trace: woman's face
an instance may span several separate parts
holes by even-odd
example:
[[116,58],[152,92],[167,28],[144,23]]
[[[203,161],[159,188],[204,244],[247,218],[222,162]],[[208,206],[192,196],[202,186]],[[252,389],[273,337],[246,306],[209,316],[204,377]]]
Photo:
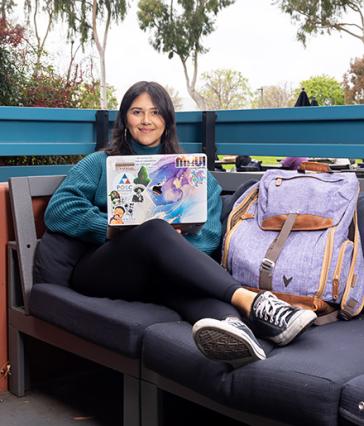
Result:
[[148,93],[143,93],[135,98],[127,113],[127,127],[133,139],[145,146],[154,147],[160,144],[161,137],[165,129],[165,122],[163,118],[159,113],[158,109],[154,105],[150,96]]

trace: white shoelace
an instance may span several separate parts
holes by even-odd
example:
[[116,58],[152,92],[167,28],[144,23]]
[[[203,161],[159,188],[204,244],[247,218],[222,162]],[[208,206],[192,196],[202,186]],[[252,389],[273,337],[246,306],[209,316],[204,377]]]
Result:
[[233,317],[228,317],[224,320],[229,324],[245,331],[246,331],[247,327],[239,318]]
[[287,325],[287,318],[290,314],[292,310],[291,306],[285,302],[271,296],[265,296],[259,303],[255,311],[256,314],[259,318],[269,322],[280,327]]

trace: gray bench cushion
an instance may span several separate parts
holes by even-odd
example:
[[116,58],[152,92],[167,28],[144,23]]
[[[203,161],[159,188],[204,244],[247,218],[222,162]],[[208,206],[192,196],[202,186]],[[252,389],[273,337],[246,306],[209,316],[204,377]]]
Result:
[[234,408],[282,421],[294,425],[306,425],[335,426],[338,421],[339,404],[342,386],[353,378],[364,373],[363,355],[364,351],[364,322],[359,319],[346,322],[341,321],[324,326],[313,327],[288,346],[281,348],[269,346],[267,360],[255,362],[234,370],[224,363],[211,361],[205,358],[196,348],[191,335],[191,326],[186,323],[166,323],[149,327],[143,340],[143,362],[146,367],[203,395]]
[[364,425],[364,375],[355,378],[346,383],[343,389],[341,398],[340,409],[340,414],[342,418],[356,425]]
[[152,324],[167,321],[179,320],[180,316],[172,310],[162,306],[150,303],[134,302],[104,298],[89,297],[72,290],[69,286],[70,278],[75,264],[86,251],[93,248],[86,244],[61,234],[53,233],[47,231],[38,245],[34,265],[34,281],[39,284],[33,285],[30,297],[30,312],[35,316],[65,329],[72,333],[110,349],[115,350],[124,355],[136,358],[140,357],[141,342],[145,329]]
[[180,319],[179,315],[173,311],[165,307],[149,303],[133,302],[103,298],[88,297],[80,294],[65,286],[53,284],[34,284],[30,298],[30,312],[37,317],[67,330],[74,334],[130,357],[135,358],[140,357],[141,341],[146,328],[152,324],[167,321],[176,321]]

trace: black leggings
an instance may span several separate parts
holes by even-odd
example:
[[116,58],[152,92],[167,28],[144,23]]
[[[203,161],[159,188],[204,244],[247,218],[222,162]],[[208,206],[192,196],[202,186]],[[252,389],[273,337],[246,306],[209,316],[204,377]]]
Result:
[[141,301],[158,303],[170,307],[179,313],[183,318],[192,323],[203,317],[210,317],[221,319],[229,315],[239,316],[239,312],[230,304],[232,295],[241,285],[213,259],[193,246],[180,235],[166,222],[162,220],[154,219],[134,228],[120,232],[111,240],[85,255],[75,267],[72,277],[72,285],[74,289],[89,296],[119,298],[130,301]]

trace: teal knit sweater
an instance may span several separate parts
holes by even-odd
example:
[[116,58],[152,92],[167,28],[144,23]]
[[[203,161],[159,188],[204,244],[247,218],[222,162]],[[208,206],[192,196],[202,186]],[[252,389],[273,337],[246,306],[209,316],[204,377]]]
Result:
[[[50,231],[63,233],[72,237],[92,243],[101,244],[106,241],[107,221],[106,161],[107,155],[103,151],[93,153],[87,156],[74,166],[60,186],[52,196],[45,213],[45,224]],[[209,173],[207,186],[208,192],[208,220],[197,234],[184,236],[188,241],[201,251],[210,254],[219,246],[222,230],[220,218],[222,206],[221,197],[221,188],[214,177]],[[155,154],[159,152],[159,147],[153,148],[147,148],[135,143],[133,147],[136,154]]]

